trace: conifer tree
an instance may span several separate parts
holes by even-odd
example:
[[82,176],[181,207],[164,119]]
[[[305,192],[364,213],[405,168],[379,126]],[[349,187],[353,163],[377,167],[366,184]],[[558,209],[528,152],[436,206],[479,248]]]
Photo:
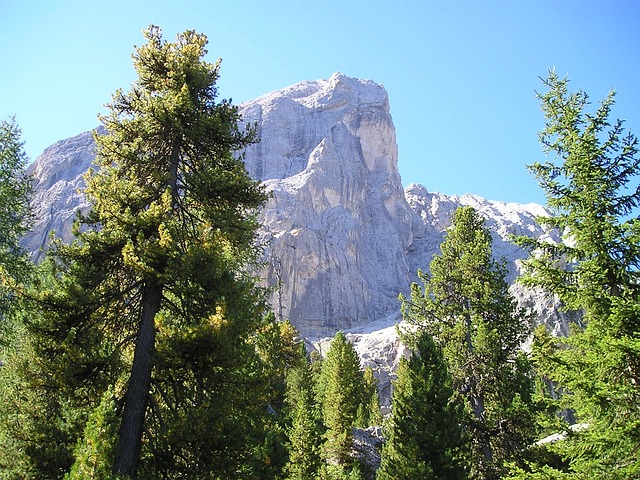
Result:
[[410,299],[401,297],[405,319],[418,327],[418,331],[425,328],[441,348],[456,390],[465,400],[469,414],[466,423],[472,443],[472,478],[493,479],[501,475],[505,461],[519,458],[532,440],[532,387],[527,360],[521,352],[520,347],[529,329],[527,316],[516,307],[515,301],[509,293],[504,262],[492,259],[491,236],[481,216],[471,207],[463,206],[456,211],[441,247],[442,253],[434,257],[430,266],[430,275],[418,272],[425,288],[413,284]]
[[87,428],[87,421],[109,388],[114,388],[118,429],[113,471],[117,475],[159,478],[235,478],[251,474],[253,447],[260,442],[260,416],[266,415],[267,382],[254,340],[265,319],[264,294],[247,268],[255,259],[256,210],[266,198],[261,186],[250,178],[236,152],[253,140],[253,132],[239,129],[238,109],[226,101],[216,102],[219,65],[204,62],[206,36],[189,31],[179,35],[174,43],[163,41],[159,28],[151,26],[145,33],[147,44],[137,48],[133,57],[138,78],[129,92],[117,91],[102,122],[107,133],[96,137],[96,167],[87,174],[85,192],[94,209],[80,220],[73,245],[55,245],[45,265],[50,273],[33,289],[40,312],[27,323],[33,357],[20,377],[37,393],[48,414],[38,418],[22,410],[30,419],[18,437],[25,444],[34,478],[58,478],[74,464],[73,450]]
[[19,244],[19,240],[28,228],[31,215],[29,200],[32,189],[29,178],[25,174],[25,169],[27,165],[27,157],[23,149],[20,130],[14,118],[0,121],[0,347],[7,345],[6,336],[10,333],[11,327],[8,319],[10,312],[15,305],[15,286],[24,281],[29,269],[29,262],[24,251]]
[[358,409],[361,404],[363,396],[363,381],[359,358],[353,346],[347,339],[343,332],[338,332],[332,341],[326,357],[323,362],[320,380],[323,384],[321,396],[322,416],[327,430],[325,435],[324,458],[327,463],[334,464],[343,467],[348,467],[354,463],[351,454],[353,442],[352,428],[356,425]]
[[14,406],[19,405],[32,396],[32,392],[25,391],[16,367],[19,360],[18,353],[23,351],[24,341],[21,319],[25,314],[25,307],[22,293],[29,282],[33,267],[26,254],[19,244],[20,237],[28,230],[31,218],[31,212],[29,202],[32,189],[29,177],[25,173],[27,159],[21,139],[21,132],[14,117],[0,121],[0,478],[20,478],[29,471],[29,463],[21,443],[13,434],[23,419],[15,413]]
[[571,433],[565,441],[549,444],[549,448],[562,456],[569,464],[569,470],[562,473],[547,467],[543,478],[637,478],[640,474],[640,414],[638,408],[640,404],[640,222],[637,215],[640,204],[640,163],[636,136],[625,132],[622,121],[610,122],[609,118],[615,97],[613,91],[590,113],[588,95],[584,91],[570,92],[567,78],[560,78],[552,70],[544,81],[547,91],[538,94],[547,122],[539,136],[545,152],[556,157],[544,163],[534,163],[530,168],[544,191],[553,216],[537,219],[541,224],[556,228],[565,234],[565,242],[556,245],[529,238],[520,238],[519,243],[531,249],[532,253],[527,262],[526,284],[541,287],[558,296],[567,309],[583,312],[584,329],[574,327],[567,338],[550,339],[533,345],[536,367],[540,373],[555,382],[563,393],[560,405],[573,411],[577,422],[589,427]]
[[[256,224],[245,212],[260,205],[265,197],[259,187],[248,176],[241,161],[231,154],[251,141],[249,134],[238,131],[238,111],[226,102],[215,103],[219,64],[204,63],[206,37],[190,31],[178,36],[176,43],[163,42],[159,29],[152,27],[146,33],[148,44],[137,49],[133,59],[139,78],[128,93],[119,91],[114,96],[110,115],[101,118],[108,134],[96,137],[98,171],[89,173],[86,193],[95,206],[89,224],[101,223],[103,230],[95,234],[97,242],[116,243],[123,270],[132,275],[138,298],[140,319],[134,332],[136,340],[125,399],[114,471],[119,474],[135,473],[140,451],[153,365],[152,359],[155,343],[155,318],[164,307],[170,310],[165,317],[169,342],[178,336],[176,319],[187,317],[187,326],[196,319],[196,337],[205,343],[213,333],[237,335],[225,322],[230,302],[218,284],[228,280],[238,291],[229,293],[237,298],[244,286],[232,280],[239,259],[250,252]],[[187,336],[171,347],[181,347],[191,341]],[[92,244],[87,234],[83,241]],[[220,345],[215,340],[211,347]]]
[[289,410],[290,424],[287,434],[289,441],[289,459],[286,469],[286,478],[292,480],[309,480],[317,478],[322,459],[321,451],[323,429],[319,406],[316,402],[313,387],[313,379],[309,363],[305,360],[291,367],[287,376],[287,391],[286,400]]
[[386,440],[383,447],[381,464],[376,478],[381,480],[446,479],[459,480],[467,477],[469,443],[463,431],[464,415],[463,404],[460,398],[455,396],[451,378],[439,348],[427,332],[423,330],[415,341],[415,346],[408,360],[402,359],[397,371],[392,400],[392,415],[386,430]]
[[[262,327],[256,337],[256,342],[266,373],[269,378],[266,403],[269,413],[265,423],[264,442],[257,452],[258,467],[256,470],[260,479],[282,479],[291,457],[289,450],[294,442],[301,448],[308,448],[307,439],[320,443],[319,423],[307,433],[300,430],[309,426],[305,405],[306,397],[301,399],[307,390],[311,396],[314,418],[318,421],[319,410],[316,406],[312,379],[305,347],[298,333],[289,320],[275,322],[271,322]],[[292,427],[294,412],[300,407],[297,430]],[[291,436],[304,438],[296,442],[291,441]],[[306,459],[307,451],[299,454]],[[302,383],[301,377],[305,377],[306,381]],[[306,373],[301,371],[307,369]]]
[[378,426],[382,425],[382,414],[380,406],[380,401],[378,391],[378,382],[374,375],[372,368],[368,366],[363,370],[363,395],[362,402],[358,410],[357,419],[356,423],[359,428],[367,428],[371,426]]
[[298,332],[289,320],[275,322],[275,318],[271,312],[268,317],[271,321],[266,323],[260,330],[256,338],[257,349],[270,378],[269,385],[269,402],[272,409],[277,412],[281,412],[284,408],[285,398],[287,394],[287,377],[290,371],[302,364],[309,364],[304,346],[301,342]]

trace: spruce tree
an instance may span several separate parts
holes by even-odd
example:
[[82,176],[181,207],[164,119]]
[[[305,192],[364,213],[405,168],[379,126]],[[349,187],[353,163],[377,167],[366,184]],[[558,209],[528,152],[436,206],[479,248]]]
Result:
[[504,461],[519,459],[533,439],[532,385],[528,361],[519,349],[529,330],[529,319],[516,305],[508,290],[505,263],[492,258],[491,236],[481,216],[471,207],[463,206],[456,211],[441,247],[441,254],[434,257],[430,265],[430,275],[419,272],[424,288],[417,284],[413,284],[410,299],[401,297],[405,319],[420,330],[425,329],[442,349],[455,389],[465,400],[469,414],[465,423],[472,442],[472,478],[492,479],[500,476],[504,470]]
[[392,400],[392,415],[386,429],[386,440],[382,450],[382,460],[376,478],[381,480],[446,479],[459,480],[467,477],[469,443],[463,430],[464,416],[464,406],[460,398],[455,395],[450,376],[440,350],[431,337],[426,331],[421,331],[415,341],[415,346],[408,360],[402,359],[397,371]]
[[159,28],[151,26],[145,33],[147,44],[137,48],[133,57],[138,78],[129,92],[117,91],[102,122],[107,134],[95,136],[97,146],[95,167],[87,173],[85,194],[94,208],[80,219],[73,244],[54,246],[44,267],[48,272],[33,289],[39,312],[28,321],[32,357],[20,376],[38,396],[38,412],[46,407],[48,415],[36,416],[24,406],[20,414],[30,418],[12,438],[24,444],[34,478],[58,478],[74,464],[74,449],[87,430],[87,422],[110,387],[115,397],[118,428],[113,470],[117,475],[160,478],[209,477],[235,478],[250,473],[254,446],[260,443],[261,417],[266,415],[267,381],[254,339],[265,321],[265,297],[248,267],[255,261],[256,210],[266,198],[261,185],[250,179],[237,152],[254,139],[252,132],[240,129],[238,110],[227,101],[216,101],[219,65],[204,62],[206,36],[189,31],[179,35],[174,43],[163,41]]
[[537,219],[540,223],[564,233],[564,242],[556,245],[529,238],[520,238],[519,243],[531,249],[532,253],[526,264],[525,284],[541,287],[558,296],[567,309],[583,312],[584,328],[573,327],[568,337],[533,344],[537,370],[556,384],[563,393],[559,407],[572,409],[578,423],[588,427],[571,433],[565,441],[550,444],[549,449],[559,453],[570,465],[562,478],[637,478],[640,474],[640,414],[638,408],[640,403],[640,221],[637,216],[640,203],[640,162],[636,136],[625,132],[622,120],[611,123],[609,118],[616,94],[612,92],[591,112],[588,96],[584,91],[570,92],[567,78],[560,78],[552,70],[544,81],[547,91],[538,94],[546,120],[545,128],[539,135],[544,151],[554,157],[550,160],[530,166],[546,196],[552,217]]
[[324,458],[327,463],[349,468],[354,462],[351,455],[353,443],[353,434],[352,430],[356,423],[358,410],[363,398],[363,381],[359,358],[353,346],[347,339],[343,332],[338,332],[332,341],[326,357],[322,364],[322,370],[320,380],[323,385],[321,396],[322,416],[327,430],[325,435],[326,441],[324,447]]
[[289,443],[289,460],[286,467],[286,478],[292,480],[309,480],[317,478],[322,460],[322,437],[323,429],[319,406],[316,402],[313,386],[313,378],[309,363],[305,360],[292,367],[287,374],[287,388],[286,401],[289,411],[290,425],[287,432]]

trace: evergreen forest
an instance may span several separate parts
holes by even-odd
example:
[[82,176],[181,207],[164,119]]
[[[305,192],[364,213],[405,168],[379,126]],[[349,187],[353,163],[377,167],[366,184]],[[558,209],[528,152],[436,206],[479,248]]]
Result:
[[[520,283],[553,296],[581,319],[565,337],[553,337],[510,293],[505,262],[494,256],[491,234],[481,214],[469,206],[457,209],[437,255],[420,272],[408,295],[398,296],[403,318],[397,333],[408,352],[396,370],[390,412],[381,411],[376,371],[363,367],[349,335],[338,331],[323,356],[308,346],[290,321],[277,318],[267,301],[267,291],[258,276],[261,247],[257,241],[258,211],[269,198],[264,186],[247,174],[241,151],[260,139],[255,126],[244,126],[237,107],[218,96],[219,62],[207,62],[207,36],[189,30],[167,42],[158,27],[151,26],[132,56],[137,78],[128,91],[116,90],[101,121],[106,134],[94,133],[97,159],[85,177],[85,195],[93,208],[77,215],[71,244],[55,239],[37,264],[18,243],[31,226],[31,184],[19,126],[13,117],[0,121],[0,480],[135,479],[396,480],[409,479],[640,479],[640,163],[637,141],[620,120],[611,120],[615,91],[594,106],[585,92],[569,90],[569,81],[550,70],[538,95],[545,121],[538,138],[549,160],[529,165],[554,215],[536,221],[563,234],[562,244],[520,236],[512,241],[529,253]],[[381,431],[375,446],[357,439]]]

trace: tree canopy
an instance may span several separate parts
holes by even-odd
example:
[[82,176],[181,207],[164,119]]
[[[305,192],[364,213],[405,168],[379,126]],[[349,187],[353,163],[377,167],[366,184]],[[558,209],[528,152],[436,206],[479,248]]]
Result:
[[163,40],[159,28],[152,26],[145,33],[147,44],[137,48],[132,58],[139,77],[128,92],[117,91],[102,122],[107,134],[94,134],[97,145],[95,167],[87,173],[85,193],[92,206],[90,213],[80,219],[72,245],[56,244],[44,266],[48,271],[33,293],[40,313],[28,322],[35,361],[24,365],[23,377],[49,406],[48,418],[32,418],[31,428],[58,438],[55,450],[36,442],[34,434],[23,438],[35,472],[42,478],[56,478],[78,460],[73,452],[95,410],[111,404],[104,396],[112,395],[117,414],[104,417],[117,423],[113,449],[104,447],[103,452],[113,452],[113,473],[127,476],[148,475],[182,479],[182,475],[234,477],[248,467],[257,418],[265,408],[268,390],[263,367],[253,341],[266,313],[263,293],[248,269],[256,257],[256,210],[267,198],[261,186],[249,177],[237,152],[255,138],[252,130],[240,128],[238,109],[225,100],[217,101],[218,65],[204,61],[206,37],[191,30],[177,36],[175,43]]
[[[441,254],[434,257],[430,265],[430,275],[418,272],[424,286],[413,284],[410,299],[401,296],[404,319],[417,327],[417,331],[426,330],[441,348],[457,393],[465,400],[468,412],[465,422],[472,444],[472,478],[498,478],[503,470],[505,461],[518,458],[533,438],[532,419],[530,413],[532,387],[529,372],[529,365],[520,348],[529,330],[529,318],[517,306],[508,289],[504,262],[494,260],[492,256],[492,239],[482,217],[472,207],[464,206],[456,210],[444,241],[441,245]],[[409,331],[404,334],[411,346],[415,335]]]
[[543,82],[547,91],[538,94],[546,120],[540,139],[544,149],[553,159],[530,166],[546,196],[554,216],[537,220],[542,224],[558,228],[565,235],[561,244],[546,243],[537,239],[520,238],[519,242],[532,250],[527,263],[527,274],[523,280],[526,284],[541,287],[558,296],[566,308],[582,312],[584,328],[574,327],[568,337],[553,339],[540,333],[533,349],[536,368],[563,392],[558,408],[567,408],[574,412],[576,420],[587,427],[571,433],[565,441],[549,445],[570,465],[566,472],[546,473],[567,478],[636,478],[640,473],[638,446],[640,442],[640,386],[640,221],[637,216],[640,204],[639,161],[636,136],[626,132],[621,119],[612,123],[609,119],[615,98],[613,91],[590,113],[588,96],[584,91],[570,92],[567,78],[559,78],[553,70]]

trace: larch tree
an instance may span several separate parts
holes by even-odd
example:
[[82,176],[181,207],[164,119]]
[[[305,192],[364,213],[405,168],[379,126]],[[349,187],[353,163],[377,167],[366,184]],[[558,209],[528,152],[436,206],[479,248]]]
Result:
[[429,334],[423,329],[415,340],[410,359],[402,359],[397,371],[392,400],[392,413],[385,432],[386,440],[382,450],[381,464],[376,476],[378,480],[444,479],[459,480],[467,478],[468,472],[469,441],[464,432],[464,405],[453,389],[452,380],[439,348]]
[[133,58],[138,77],[129,91],[117,91],[102,122],[107,133],[94,135],[97,145],[95,167],[87,173],[85,194],[93,206],[89,214],[79,219],[76,240],[70,245],[57,244],[48,257],[49,274],[34,293],[40,312],[29,324],[35,360],[28,368],[34,389],[50,402],[49,418],[32,418],[36,431],[59,438],[55,450],[25,438],[35,471],[43,478],[61,478],[58,473],[47,473],[47,465],[55,460],[56,472],[70,470],[74,449],[100,405],[116,405],[116,436],[113,447],[113,474],[129,477],[180,478],[237,477],[247,474],[259,412],[266,411],[267,383],[253,340],[266,315],[264,296],[249,268],[256,258],[256,210],[267,198],[261,186],[249,177],[237,152],[255,139],[251,129],[241,129],[239,112],[228,100],[217,101],[218,64],[205,62],[207,38],[190,30],[177,36],[176,42],[163,41],[160,29],[152,25],[145,33],[147,44],[136,48]]
[[546,120],[545,127],[539,135],[544,151],[555,158],[543,163],[534,163],[530,168],[544,192],[553,216],[537,220],[543,225],[556,228],[564,234],[564,243],[552,244],[529,238],[520,238],[519,243],[531,249],[524,284],[541,287],[558,297],[568,309],[582,312],[585,328],[574,327],[567,337],[554,339],[542,334],[533,350],[536,368],[556,384],[563,394],[559,401],[561,406],[572,410],[578,423],[586,427],[570,433],[565,441],[548,445],[570,465],[563,473],[544,466],[541,478],[637,478],[640,474],[640,410],[640,231],[639,208],[640,204],[640,163],[636,136],[625,132],[622,120],[611,123],[609,118],[615,97],[614,91],[590,112],[588,95],[584,91],[570,92],[567,78],[559,78],[553,70],[543,82],[547,90],[538,94]]
[[471,439],[472,449],[472,478],[492,479],[501,476],[505,461],[518,459],[533,439],[531,404],[532,387],[529,364],[520,347],[529,331],[529,318],[517,306],[509,292],[504,262],[493,260],[492,255],[492,239],[483,219],[472,207],[462,206],[455,211],[451,225],[441,246],[441,254],[434,257],[430,265],[430,275],[418,272],[424,286],[413,284],[410,298],[401,297],[403,314],[408,323],[417,326],[419,332],[424,328],[442,349],[455,389],[465,400],[469,414],[465,423]]
[[33,269],[27,254],[19,245],[20,238],[27,230],[31,221],[30,196],[32,190],[30,180],[25,173],[27,159],[21,139],[21,132],[14,117],[0,121],[0,478],[4,479],[23,469],[27,462],[22,446],[12,435],[13,427],[19,424],[22,419],[14,414],[14,405],[20,404],[29,394],[24,391],[19,384],[20,378],[15,369],[16,359],[23,346],[23,329],[20,321],[24,311],[23,297],[22,293],[29,280]]

